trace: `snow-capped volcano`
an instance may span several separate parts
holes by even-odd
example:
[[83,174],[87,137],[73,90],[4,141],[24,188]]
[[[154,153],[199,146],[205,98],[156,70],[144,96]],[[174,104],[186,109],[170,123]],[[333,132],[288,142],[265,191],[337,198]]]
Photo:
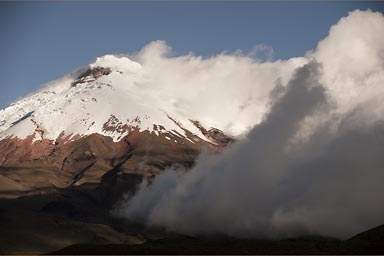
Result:
[[220,130],[209,125],[209,120],[197,119],[189,114],[182,106],[178,105],[170,92],[151,88],[148,75],[140,64],[125,57],[107,55],[96,59],[93,63],[49,84],[27,97],[16,102],[0,112],[0,196],[16,196],[45,188],[56,187],[65,187],[87,183],[99,184],[107,173],[137,174],[143,176],[155,174],[174,165],[188,167],[192,166],[197,156],[202,149],[218,150],[234,140]]
[[147,75],[140,64],[125,57],[117,57],[110,54],[97,59],[89,65],[67,76],[49,84],[30,96],[18,101],[0,112],[0,139],[16,137],[20,139],[24,139],[29,136],[33,136],[33,142],[45,139],[55,141],[60,137],[86,136],[95,133],[111,137],[116,143],[135,129],[142,131],[146,130],[156,133],[167,131],[185,135],[183,128],[203,139],[207,139],[194,121],[192,116],[187,116],[181,107],[175,107],[172,95],[168,95],[163,91],[149,90],[145,82]]

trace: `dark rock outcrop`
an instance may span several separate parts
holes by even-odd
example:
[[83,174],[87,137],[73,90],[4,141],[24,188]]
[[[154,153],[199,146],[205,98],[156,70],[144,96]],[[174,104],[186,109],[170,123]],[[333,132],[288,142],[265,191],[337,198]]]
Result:
[[84,83],[88,81],[93,81],[102,76],[108,75],[112,72],[110,68],[98,67],[96,67],[92,69],[89,69],[83,73],[78,76],[75,81],[73,81],[71,85],[72,87],[76,87],[79,84]]

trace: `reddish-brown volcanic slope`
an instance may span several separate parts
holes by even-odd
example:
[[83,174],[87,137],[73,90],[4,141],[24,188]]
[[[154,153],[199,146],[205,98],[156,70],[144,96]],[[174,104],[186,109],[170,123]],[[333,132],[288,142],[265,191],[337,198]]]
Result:
[[216,152],[220,150],[233,140],[216,129],[208,130],[207,134],[214,143],[209,142],[200,138],[185,130],[186,136],[168,132],[158,134],[146,130],[140,131],[136,129],[132,131],[118,142],[114,142],[112,138],[98,134],[92,134],[88,136],[66,136],[62,135],[54,142],[50,140],[42,140],[33,142],[33,135],[25,139],[9,138],[0,141],[0,197],[14,197],[27,194],[41,192],[57,187],[62,188],[80,185],[86,183],[100,183],[102,176],[118,166],[120,172],[130,174],[137,174],[145,176],[154,175],[173,165],[189,168],[193,165],[196,157],[203,148]]

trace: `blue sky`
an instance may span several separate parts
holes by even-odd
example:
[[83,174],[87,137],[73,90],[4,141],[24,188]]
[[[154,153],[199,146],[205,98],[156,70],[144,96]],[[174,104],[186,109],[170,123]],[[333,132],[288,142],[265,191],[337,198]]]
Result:
[[104,54],[113,53],[134,53],[153,40],[164,40],[172,47],[174,56],[191,52],[205,56],[215,55],[223,51],[234,51],[238,49],[249,52],[255,45],[264,44],[274,48],[274,59],[302,56],[309,50],[316,47],[317,42],[326,36],[330,27],[350,11],[356,9],[370,9],[383,12],[383,2],[340,2],[320,1],[310,2],[298,1],[248,2],[190,1],[177,2],[173,1],[133,2],[93,2],[89,1],[77,2],[44,2],[0,2],[0,73],[0,108],[5,107],[13,101],[37,89],[43,84],[60,77]]

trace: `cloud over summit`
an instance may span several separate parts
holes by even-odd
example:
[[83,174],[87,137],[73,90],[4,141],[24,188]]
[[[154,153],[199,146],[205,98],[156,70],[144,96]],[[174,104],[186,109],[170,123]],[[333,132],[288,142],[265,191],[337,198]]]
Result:
[[384,14],[358,10],[350,13],[331,28],[328,36],[318,44],[317,49],[303,58],[260,63],[247,56],[224,54],[205,59],[192,55],[176,57],[167,57],[164,44],[159,42],[147,46],[136,57],[151,75],[147,78],[156,80],[165,93],[178,95],[174,104],[185,104],[190,111],[207,119],[212,115],[221,123],[225,123],[225,130],[240,134],[247,134],[245,138],[220,155],[202,155],[193,169],[184,174],[170,170],[156,177],[150,186],[144,181],[135,196],[121,203],[115,212],[120,215],[133,220],[143,221],[149,225],[162,226],[173,231],[195,235],[224,234],[237,237],[267,237],[272,238],[314,234],[344,238],[384,222],[384,206],[382,202],[384,174],[384,115],[384,38],[379,31],[384,31]]

